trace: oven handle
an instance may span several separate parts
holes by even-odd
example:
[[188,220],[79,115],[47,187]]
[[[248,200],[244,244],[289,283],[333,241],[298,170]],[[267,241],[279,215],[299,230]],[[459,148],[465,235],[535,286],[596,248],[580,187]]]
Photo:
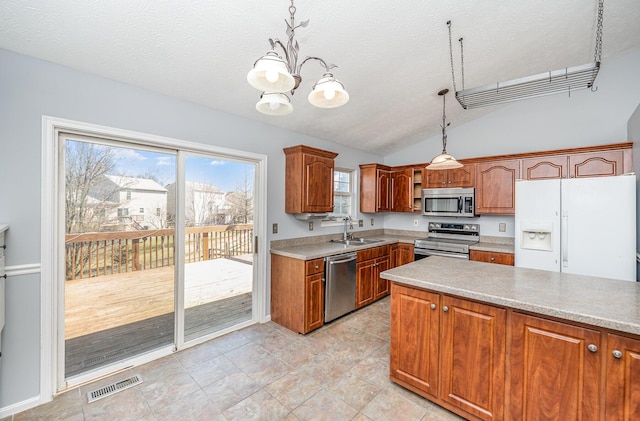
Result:
[[434,256],[449,257],[461,259],[469,260],[469,254],[451,253],[441,252],[429,250],[426,250],[414,249],[414,254],[425,256]]

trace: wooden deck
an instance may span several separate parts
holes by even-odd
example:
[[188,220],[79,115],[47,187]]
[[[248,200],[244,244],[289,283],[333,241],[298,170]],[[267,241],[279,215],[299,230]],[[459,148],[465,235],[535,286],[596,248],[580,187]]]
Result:
[[[162,268],[81,280],[67,281],[65,285],[65,321],[66,377],[172,343],[174,338],[174,267]],[[252,277],[251,260],[234,258],[207,261],[187,264],[185,271],[185,339],[189,340],[252,319],[251,299]]]

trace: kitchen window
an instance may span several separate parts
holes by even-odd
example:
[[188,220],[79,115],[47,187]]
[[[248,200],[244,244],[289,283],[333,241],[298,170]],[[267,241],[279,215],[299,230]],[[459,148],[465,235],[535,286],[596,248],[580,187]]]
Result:
[[[353,193],[354,171],[349,169],[336,168],[334,171],[334,210],[328,217],[327,221],[341,221],[348,216],[353,216]],[[327,223],[323,222],[323,226],[335,225],[330,222]]]

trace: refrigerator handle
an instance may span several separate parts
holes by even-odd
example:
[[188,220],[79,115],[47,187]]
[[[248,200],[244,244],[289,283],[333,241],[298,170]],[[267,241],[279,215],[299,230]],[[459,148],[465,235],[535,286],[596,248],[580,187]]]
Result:
[[562,214],[562,225],[561,223],[562,229],[561,237],[562,245],[562,266],[567,268],[568,264],[568,211],[563,209]]

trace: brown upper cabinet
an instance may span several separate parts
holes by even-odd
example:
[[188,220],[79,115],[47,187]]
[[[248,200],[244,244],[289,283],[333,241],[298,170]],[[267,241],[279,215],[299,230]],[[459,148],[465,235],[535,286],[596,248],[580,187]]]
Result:
[[386,212],[391,210],[391,168],[380,164],[364,164],[360,166],[360,212]]
[[516,179],[520,178],[520,160],[505,160],[503,161],[484,162],[476,164],[476,214],[515,214],[515,183]]
[[391,174],[391,212],[413,212],[413,193],[414,189],[413,174],[413,169],[392,170]]
[[522,179],[532,180],[610,176],[620,175],[631,171],[631,149],[617,149],[591,152],[580,152],[528,158],[522,159]]
[[462,187],[474,187],[475,183],[475,170],[473,163],[463,164],[463,167],[449,170],[423,170],[423,188],[429,188]]
[[334,158],[339,154],[302,145],[282,149],[286,156],[285,185],[285,213],[324,213],[333,211]]

